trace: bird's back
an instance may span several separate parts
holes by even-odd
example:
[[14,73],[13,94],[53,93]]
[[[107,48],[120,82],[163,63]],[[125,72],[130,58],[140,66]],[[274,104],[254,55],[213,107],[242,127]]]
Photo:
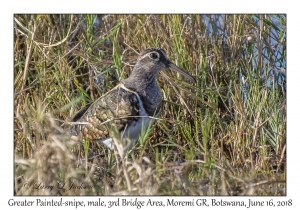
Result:
[[94,102],[88,105],[81,110],[73,117],[72,121],[78,123],[72,126],[71,130],[71,134],[75,136],[79,136],[82,138],[86,138],[90,140],[104,140],[110,138],[109,131],[112,126],[122,132],[133,124],[139,121],[139,116],[142,104],[141,103],[139,97],[136,93],[125,88],[121,84],[116,87],[103,96],[98,99]]

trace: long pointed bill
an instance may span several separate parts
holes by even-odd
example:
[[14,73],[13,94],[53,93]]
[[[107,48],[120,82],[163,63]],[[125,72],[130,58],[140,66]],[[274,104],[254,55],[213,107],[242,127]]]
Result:
[[184,76],[193,82],[197,83],[196,82],[196,79],[192,76],[186,72],[170,62],[169,62],[167,66],[168,69],[169,67],[169,69],[177,72]]

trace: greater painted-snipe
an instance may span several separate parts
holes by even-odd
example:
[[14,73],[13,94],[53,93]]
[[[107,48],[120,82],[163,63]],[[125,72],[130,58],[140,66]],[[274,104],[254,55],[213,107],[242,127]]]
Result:
[[75,136],[93,141],[99,142],[111,149],[114,147],[112,146],[114,135],[110,133],[112,126],[118,130],[122,141],[127,140],[131,141],[128,148],[131,148],[138,139],[141,134],[143,129],[147,128],[151,124],[152,118],[159,113],[162,102],[162,98],[159,87],[156,81],[156,77],[161,70],[167,68],[176,71],[189,79],[193,82],[196,82],[195,78],[170,62],[164,50],[162,49],[150,48],[142,52],[138,57],[137,62],[128,78],[121,81],[119,85],[118,85],[98,99],[93,102],[82,109],[73,117],[72,121],[79,123],[71,127],[71,134]]

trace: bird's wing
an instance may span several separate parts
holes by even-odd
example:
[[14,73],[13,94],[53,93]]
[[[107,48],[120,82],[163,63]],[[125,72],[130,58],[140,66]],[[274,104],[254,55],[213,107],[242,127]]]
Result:
[[79,120],[87,110],[93,103],[88,103],[87,105],[82,108],[81,109],[81,110],[76,113],[71,120],[71,122],[75,122]]
[[72,119],[78,124],[73,125],[71,129],[71,134],[77,136],[81,136],[90,140],[100,140],[105,139],[109,137],[109,130],[110,126],[114,126],[116,128],[121,132],[132,123],[138,120],[139,110],[140,112],[140,106],[138,97],[136,93],[128,90],[124,89],[122,85],[119,85],[101,97],[91,104],[89,104],[78,112]]

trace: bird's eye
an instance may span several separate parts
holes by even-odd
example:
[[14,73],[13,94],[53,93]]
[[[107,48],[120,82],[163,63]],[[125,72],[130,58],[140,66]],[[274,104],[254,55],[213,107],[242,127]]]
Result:
[[157,57],[159,56],[155,53],[150,53],[150,58],[155,59],[159,58]]

